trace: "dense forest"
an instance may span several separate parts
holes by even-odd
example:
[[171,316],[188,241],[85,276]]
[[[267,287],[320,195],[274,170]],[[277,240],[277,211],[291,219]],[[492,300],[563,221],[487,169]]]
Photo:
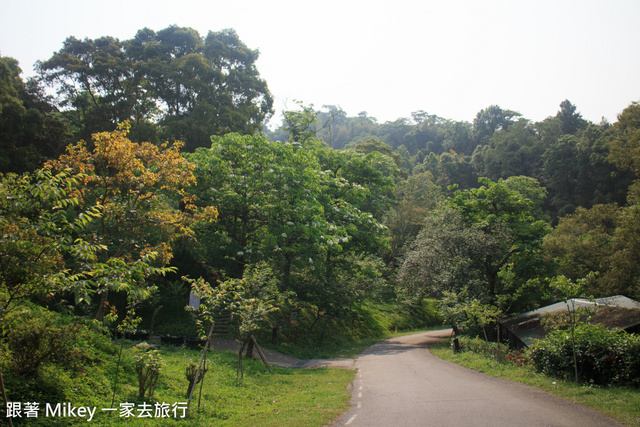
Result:
[[67,38],[60,50],[37,64],[35,77],[23,81],[17,60],[0,56],[0,326],[6,347],[15,355],[15,327],[27,307],[35,306],[97,320],[113,327],[138,319],[144,328],[175,334],[195,333],[185,308],[191,287],[210,299],[210,308],[237,311],[244,334],[271,327],[275,341],[285,338],[282,326],[297,309],[310,318],[300,336],[321,341],[331,334],[331,323],[341,319],[358,324],[357,307],[367,301],[393,302],[406,310],[416,310],[425,298],[438,298],[443,316],[457,329],[468,329],[566,297],[555,284],[569,281],[576,296],[640,295],[640,105],[631,101],[614,123],[585,121],[576,106],[566,99],[543,121],[535,122],[494,104],[478,112],[473,122],[455,121],[422,111],[382,124],[365,112],[350,118],[340,107],[303,105],[284,113],[282,127],[269,131],[263,124],[273,115],[273,98],[255,65],[259,52],[249,49],[232,30],[210,32],[205,38],[192,29],[173,26],[159,31],[143,28],[131,40]]

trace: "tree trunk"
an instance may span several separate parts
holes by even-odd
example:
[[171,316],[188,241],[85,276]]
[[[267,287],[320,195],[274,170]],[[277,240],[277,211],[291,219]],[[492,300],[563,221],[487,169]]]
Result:
[[108,290],[105,289],[104,291],[100,293],[100,300],[98,308],[95,317],[95,319],[101,322],[102,322],[106,313],[106,306],[108,299]]

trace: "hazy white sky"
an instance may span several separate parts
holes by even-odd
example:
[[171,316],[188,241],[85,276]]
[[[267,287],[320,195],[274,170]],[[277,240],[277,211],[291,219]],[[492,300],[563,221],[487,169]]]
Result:
[[450,119],[472,121],[479,110],[493,104],[520,112],[526,119],[539,120],[555,114],[563,99],[569,99],[587,119],[598,122],[603,116],[611,122],[631,101],[640,101],[640,0],[460,0],[456,1],[404,0],[328,0],[318,1],[290,0],[187,0],[175,1],[153,0],[0,0],[0,54],[18,59],[25,75],[31,74],[34,61],[48,59],[68,36],[96,38],[107,35],[123,39],[131,39],[140,28],[148,27],[157,31],[173,24],[195,28],[203,37],[209,32],[234,27],[243,43],[261,52],[257,67],[274,96],[276,109],[295,108],[294,99],[321,108],[324,104],[339,105],[351,116],[365,110],[381,122],[409,116],[412,111],[422,110]]

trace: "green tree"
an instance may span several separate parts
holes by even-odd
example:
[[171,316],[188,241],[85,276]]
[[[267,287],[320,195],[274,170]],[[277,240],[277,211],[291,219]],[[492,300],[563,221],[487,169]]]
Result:
[[[182,156],[179,143],[159,147],[149,143],[133,143],[127,138],[128,124],[123,124],[119,130],[94,134],[92,141],[93,149],[89,149],[84,141],[68,147],[67,153],[56,160],[48,162],[46,167],[56,171],[71,171],[84,174],[82,181],[72,189],[71,195],[77,199],[81,207],[99,206],[101,213],[100,219],[82,234],[86,240],[103,248],[98,255],[99,261],[123,269],[129,268],[136,277],[135,284],[141,292],[146,292],[144,278],[149,275],[139,274],[138,269],[144,269],[144,265],[166,266],[172,258],[171,242],[182,236],[191,236],[190,211],[194,210],[193,199],[186,191],[187,187],[195,182],[192,167]],[[109,290],[118,290],[122,283],[133,284],[131,280],[124,281],[116,279],[113,275],[105,275],[92,284],[98,288],[92,290],[101,296],[96,316],[101,320],[104,315]],[[208,209],[201,212],[205,220],[215,220],[217,216],[215,209]],[[180,201],[185,205],[182,211],[177,208]]]
[[149,135],[155,138],[157,133],[164,139],[185,141],[185,150],[192,151],[198,147],[208,145],[210,136],[232,132],[253,133],[262,128],[262,123],[272,112],[272,98],[264,81],[259,76],[255,63],[259,53],[247,47],[232,29],[210,32],[204,39],[194,29],[172,26],[157,32],[147,28],[140,30],[133,39],[123,41],[110,37],[79,40],[70,36],[65,42],[62,49],[37,66],[41,80],[58,90],[58,105],[65,110],[65,115],[73,125],[78,137],[88,140],[91,134],[100,130],[112,128],[126,120],[132,123],[134,134]]
[[541,267],[542,261],[540,246],[549,229],[542,210],[542,206],[546,193],[536,180],[526,177],[514,177],[496,182],[481,178],[482,186],[476,189],[459,190],[440,208],[429,215],[426,225],[413,244],[399,273],[401,283],[408,284],[413,287],[409,294],[430,293],[438,294],[446,290],[457,292],[466,286],[470,289],[471,295],[506,312],[516,308],[517,304],[529,303],[527,292],[528,280],[536,277],[534,266]]
[[400,166],[400,155],[393,151],[391,147],[387,144],[375,138],[370,138],[360,143],[355,146],[355,151],[360,152],[358,153],[368,154],[375,151],[385,155],[391,158],[395,162],[398,167]]
[[64,151],[64,146],[69,142],[69,133],[67,127],[55,115],[55,111],[43,94],[40,88],[34,80],[30,80],[25,84],[20,76],[21,71],[16,60],[12,58],[0,57],[0,172],[20,172],[33,171],[41,166],[44,161],[56,157]]
[[249,134],[262,129],[262,124],[272,112],[272,98],[265,81],[260,78],[255,63],[258,58],[258,51],[250,49],[241,41],[234,30],[228,29],[217,32],[210,32],[203,39],[194,29],[171,26],[156,33],[146,28],[140,31],[131,42],[133,56],[138,70],[148,84],[148,90],[155,95],[160,109],[168,111],[160,120],[164,137],[170,140],[176,139],[185,141],[185,150],[192,151],[199,147],[208,146],[210,135],[223,135],[230,132]]
[[511,125],[515,123],[514,119],[521,117],[520,113],[510,110],[504,110],[495,104],[481,110],[476,116],[473,122],[473,133],[475,141],[479,145],[486,145],[491,137],[498,131],[503,130],[507,130]]
[[125,43],[112,37],[102,37],[95,40],[88,39],[80,40],[74,37],[70,37],[65,40],[62,48],[49,59],[38,63],[37,68],[41,81],[57,90],[58,104],[65,112],[65,116],[69,121],[78,138],[88,140],[94,132],[114,128],[116,124],[126,120],[135,120],[137,107],[145,105],[140,97],[140,80],[134,73],[133,65],[127,56]]
[[389,253],[387,261],[395,265],[408,248],[408,244],[416,237],[425,224],[425,219],[430,211],[434,210],[443,199],[442,192],[439,186],[435,184],[432,174],[429,171],[409,176],[407,180],[399,182],[396,188],[397,205],[387,211],[384,222],[388,229],[389,243]]
[[587,123],[582,117],[580,113],[575,111],[578,109],[569,100],[565,100],[560,105],[560,109],[556,116],[560,120],[562,131],[565,134],[574,134],[585,127],[586,127]]
[[549,257],[558,264],[558,273],[565,276],[570,280],[576,281],[593,273],[597,274],[596,278],[588,282],[587,292],[597,297],[604,297],[621,294],[637,297],[640,293],[640,260],[637,255],[639,248],[635,237],[640,229],[640,217],[638,205],[636,203],[627,207],[620,207],[614,204],[596,205],[589,209],[578,208],[574,214],[561,218],[557,226],[544,242],[544,248]]
[[[317,232],[316,228],[307,226],[308,222],[321,224],[322,208],[318,200],[320,175],[315,158],[297,143],[268,142],[263,134],[251,135],[228,134],[223,137],[214,137],[210,149],[199,149],[188,157],[196,166],[199,200],[211,206],[216,206],[220,213],[220,221],[216,224],[207,225],[202,231],[209,242],[209,257],[225,259],[235,267],[226,264],[227,274],[241,278],[245,264],[259,262],[276,247],[291,262],[296,252],[296,247],[304,248],[304,240]],[[332,234],[326,229],[326,235]]]
[[72,289],[79,278],[78,269],[70,270],[67,264],[76,266],[86,274],[93,269],[91,265],[96,255],[103,248],[76,237],[93,220],[100,217],[100,209],[94,206],[71,212],[79,206],[79,200],[73,196],[72,189],[81,183],[84,176],[65,171],[53,175],[50,170],[42,169],[31,174],[9,175],[0,179],[0,327],[4,327],[3,318],[23,301],[51,301],[55,294]]
[[[323,302],[319,295],[330,298],[336,277],[347,273],[357,275],[358,268],[345,268],[351,254],[376,252],[382,244],[384,228],[377,219],[393,199],[393,175],[398,169],[390,158],[376,152],[364,155],[351,151],[339,152],[325,147],[316,140],[308,139],[302,144],[298,142],[270,142],[263,134],[251,135],[230,134],[214,138],[210,149],[201,148],[188,157],[196,166],[198,201],[217,207],[220,213],[220,221],[203,226],[198,232],[198,240],[204,247],[207,263],[235,278],[243,278],[246,265],[265,261],[276,271],[283,290],[294,291],[304,303]],[[315,280],[303,279],[312,271]]]
[[621,113],[613,127],[614,134],[614,138],[609,145],[610,151],[609,160],[613,162],[619,169],[631,171],[636,178],[640,177],[640,104],[634,102]]
[[483,158],[483,169],[476,171],[481,176],[486,176],[494,180],[522,175],[536,178],[540,177],[541,159],[545,149],[534,128],[528,120],[522,119],[514,123],[510,123],[508,127],[495,132],[490,138],[487,145],[481,148]]

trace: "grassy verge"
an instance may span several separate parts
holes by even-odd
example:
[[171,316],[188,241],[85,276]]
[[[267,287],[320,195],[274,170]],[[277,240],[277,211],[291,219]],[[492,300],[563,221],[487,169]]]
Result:
[[431,353],[440,358],[495,377],[501,378],[539,388],[552,394],[594,409],[626,425],[640,426],[640,390],[636,388],[618,387],[601,387],[590,385],[578,385],[572,382],[550,378],[542,374],[534,372],[533,368],[526,366],[519,366],[509,363],[499,363],[495,360],[470,352],[454,354],[451,350],[449,340],[441,340],[431,347]]
[[[195,393],[189,417],[185,419],[176,418],[156,416],[155,409],[151,411],[151,417],[139,419],[141,404],[137,397],[136,375],[126,369],[121,374],[121,380],[114,406],[118,410],[112,413],[101,410],[111,406],[111,393],[108,389],[108,377],[103,379],[104,389],[100,396],[94,395],[85,397],[74,394],[63,400],[78,406],[97,406],[94,419],[89,424],[96,426],[140,426],[159,425],[201,426],[205,425],[226,426],[319,426],[329,423],[348,408],[350,396],[348,386],[355,376],[355,371],[340,369],[287,369],[272,367],[273,374],[269,373],[259,360],[244,360],[244,379],[238,382],[236,374],[237,355],[231,352],[211,352],[208,356],[209,370],[206,374],[201,403],[198,410],[198,392]],[[188,383],[185,377],[185,370],[190,360],[197,361],[201,355],[199,351],[170,347],[165,347],[160,351],[163,364],[158,386],[152,399],[144,399],[154,407],[156,403],[172,405],[177,402],[187,402],[185,397]],[[41,402],[41,412],[38,418],[31,419],[26,423],[16,420],[15,425],[76,425],[87,421],[80,418],[45,417],[44,410],[45,402]],[[136,417],[120,417],[121,403],[134,403]]]

